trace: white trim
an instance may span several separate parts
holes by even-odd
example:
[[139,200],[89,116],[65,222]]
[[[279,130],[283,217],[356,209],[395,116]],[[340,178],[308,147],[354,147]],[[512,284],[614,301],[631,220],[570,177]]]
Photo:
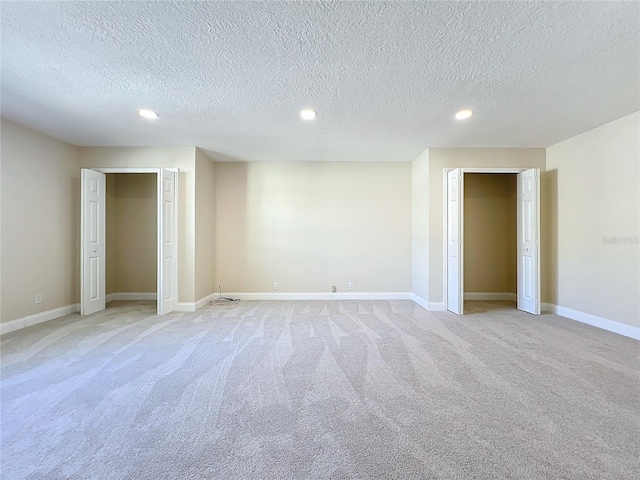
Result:
[[22,319],[18,319],[6,322],[0,323],[0,336],[26,327],[25,318],[20,318]]
[[411,300],[415,303],[427,310],[429,310],[427,300],[426,300],[414,293],[411,293]]
[[157,292],[119,292],[117,293],[113,293],[106,295],[106,304],[115,300],[126,301],[155,301],[157,298]]
[[216,292],[208,295],[195,302],[194,307],[194,311],[204,307],[205,306],[212,300],[218,297],[219,293]]
[[[169,168],[159,167],[151,168],[121,167],[98,167],[86,169],[106,174],[111,173],[138,174],[136,173],[151,173],[156,174],[158,186],[157,189],[157,200],[156,204],[158,223],[156,235],[157,251],[159,256],[161,251],[159,247],[161,239],[161,233],[160,216],[158,212],[162,204],[161,172],[163,170],[179,174],[181,169],[174,167]],[[178,212],[179,194],[178,190],[179,180],[178,175],[176,175],[175,182],[175,203],[174,207],[175,225],[175,245],[176,253],[175,272],[178,273],[178,236],[177,232],[178,220]],[[153,298],[147,297],[136,298],[134,297],[121,297],[122,294],[117,293],[105,296],[105,304],[114,300],[158,300],[157,293]],[[177,300],[178,294],[178,276],[176,273],[172,287],[173,291],[173,298]],[[161,280],[160,275],[160,270],[158,267],[157,278],[158,286]],[[158,304],[157,309],[157,314],[161,312]],[[81,251],[81,262],[84,257]],[[81,202],[82,209],[85,202]],[[83,286],[81,273],[81,287]],[[147,295],[145,294],[134,294],[137,295]],[[173,301],[175,306],[176,300]],[[83,298],[81,295],[81,303]]]
[[517,294],[509,292],[464,292],[464,300],[506,300],[517,301]]
[[193,312],[202,308],[208,304],[212,300],[218,297],[219,294],[216,292],[203,297],[195,302],[178,302],[174,310],[174,311],[179,312]]
[[264,293],[247,293],[234,292],[230,293],[224,293],[224,297],[236,298],[243,300],[411,300],[413,294],[409,292],[341,292],[337,293],[323,292],[306,292],[272,293],[268,292]]
[[[411,292],[345,292],[335,293],[313,292],[291,292],[287,293],[283,292],[274,293],[268,292],[225,292],[222,294],[226,297],[242,300],[276,300],[280,301],[297,300],[413,300]],[[212,300],[219,296],[217,292],[204,297],[196,302],[179,302],[175,311],[184,312],[193,312],[205,306]]]
[[161,169],[167,170],[172,172],[179,173],[179,168],[136,168],[118,167],[108,168],[90,168],[90,169],[98,172],[107,174],[108,173],[153,173],[158,174]]
[[80,307],[79,303],[57,308],[38,313],[0,324],[0,335],[3,335],[7,333],[48,321],[67,315],[79,312]]
[[608,331],[628,337],[636,340],[640,340],[640,327],[625,324],[583,312],[549,303],[542,303],[543,311],[550,312],[563,317],[596,327]]
[[446,311],[444,303],[440,302],[429,302],[423,298],[418,296],[414,293],[411,293],[411,300],[428,311]]
[[442,275],[443,279],[442,292],[442,297],[443,311],[446,311],[448,295],[448,237],[447,239],[448,231],[448,172],[455,169],[453,168],[443,168],[443,180],[442,187],[443,191],[442,204],[442,246],[443,250],[442,267]]
[[[163,206],[165,194],[163,180],[165,176],[164,172],[171,172],[176,169],[166,169],[160,168],[157,174],[157,202],[156,206],[157,210],[157,256],[156,260],[157,264],[157,290],[161,295],[157,297],[157,314],[162,315],[174,311],[178,302],[179,250],[178,242],[179,238],[178,232],[179,228],[178,208],[179,196],[178,188],[179,182],[179,176],[176,171],[173,180],[173,218],[169,219],[165,218]],[[173,251],[172,259],[173,263],[171,278],[171,301],[161,298],[164,294],[166,298],[165,285],[165,268],[163,256],[165,252],[165,235],[164,223],[168,223],[172,226],[171,230],[173,237],[171,240]]]
[[195,302],[178,302],[176,307],[174,311],[177,312],[194,312],[195,310]]
[[497,167],[495,168],[462,168],[463,173],[483,173],[487,174],[496,173],[515,173],[515,174],[523,172],[531,168],[509,167],[501,168]]
[[429,302],[428,306],[428,310],[431,311],[446,311],[446,307],[444,302]]
[[[444,311],[446,308],[446,304],[448,296],[447,259],[447,231],[448,227],[447,222],[447,173],[456,168],[461,168],[463,175],[466,173],[506,173],[517,174],[532,168],[523,167],[514,168],[516,167],[478,168],[443,167],[442,200],[442,246],[443,250],[442,267],[442,278],[443,282],[442,286]],[[538,268],[538,279],[541,280],[540,263],[540,252],[538,252],[538,257],[539,261]],[[539,218],[538,223],[538,235],[540,235],[540,230],[542,226]],[[540,241],[538,241],[538,249],[540,249]],[[541,292],[540,285],[537,290]],[[538,195],[538,201],[540,201],[540,195]],[[538,212],[540,212],[540,208],[538,205]],[[434,304],[436,307],[438,304]]]

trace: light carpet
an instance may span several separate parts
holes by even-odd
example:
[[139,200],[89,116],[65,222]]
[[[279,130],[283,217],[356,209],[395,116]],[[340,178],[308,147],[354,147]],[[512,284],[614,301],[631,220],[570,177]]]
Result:
[[243,301],[238,305],[210,307],[191,313],[155,317],[153,302],[112,302],[105,311],[85,318],[74,314],[1,337],[1,479],[500,479],[638,479],[640,442],[639,342],[550,314],[535,317],[513,309],[511,302],[465,302],[468,316],[428,312],[410,301]]

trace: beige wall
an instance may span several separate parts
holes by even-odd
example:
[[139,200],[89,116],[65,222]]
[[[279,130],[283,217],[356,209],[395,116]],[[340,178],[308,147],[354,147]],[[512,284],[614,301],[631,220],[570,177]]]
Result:
[[105,282],[107,295],[118,292],[117,287],[117,265],[116,261],[117,255],[118,226],[117,217],[117,186],[118,174],[107,174],[105,179],[106,183],[106,230],[105,234],[106,238],[105,253]]
[[515,272],[517,267],[516,258],[516,174],[465,174],[464,183],[464,292],[501,292],[516,293],[516,283]]
[[412,162],[412,292],[426,301],[429,295],[429,176],[429,150],[426,150]]
[[[637,242],[640,231],[640,113],[635,113],[547,148],[547,168],[548,172],[546,196],[551,234],[547,236],[550,270],[546,290],[547,302],[630,325],[640,326],[640,279],[640,247]],[[629,243],[605,243],[605,237],[631,238]]]
[[178,210],[179,238],[178,260],[179,278],[179,302],[195,302],[195,296],[195,147],[79,147],[79,154],[80,167],[86,168],[126,167],[131,168],[171,168],[176,167],[180,169],[178,185],[179,190],[178,197],[179,206]]
[[214,162],[201,151],[196,149],[195,205],[196,210],[195,267],[195,295],[196,301],[214,293],[217,289],[215,282],[215,259],[216,243],[215,234],[216,230],[215,219],[215,169]]
[[216,205],[216,282],[227,292],[273,292],[273,282],[279,282],[279,292],[330,292],[331,285],[336,285],[339,292],[348,292],[348,283],[353,281],[357,292],[410,292],[411,285],[411,163],[274,162],[252,163],[215,163]]
[[139,292],[157,292],[157,174],[107,174],[107,206],[106,283],[108,293]]
[[[517,214],[518,210],[517,195],[517,190],[518,180],[517,175],[511,175],[510,178],[508,206],[508,231],[512,233],[508,236],[507,254],[508,280],[509,292],[517,294],[517,277],[518,269],[517,246]],[[541,276],[545,275],[546,270],[541,267]],[[544,278],[542,278],[540,283],[544,283]],[[540,227],[543,228],[542,224]]]
[[[79,301],[79,286],[77,273],[79,269],[79,187],[78,148],[49,136],[2,118],[0,125],[1,133],[1,216],[2,220],[1,245],[2,269],[1,291],[2,303],[1,320],[5,322],[48,310],[74,304]],[[39,305],[34,303],[37,292],[43,294],[43,302]]]
[[498,148],[434,148],[429,150],[429,240],[430,244],[429,255],[429,303],[443,303],[443,168],[494,168],[498,167],[527,168],[539,168],[543,173],[545,169],[545,149],[538,148],[520,149]]
[[[193,147],[78,148],[2,118],[1,208],[2,322],[78,302],[79,250],[79,167],[180,167],[179,252],[180,302],[192,302],[215,291],[219,282],[226,291],[271,292],[273,281],[280,284],[279,292],[327,292],[333,284],[343,293],[352,280],[356,291],[412,291],[432,303],[442,302],[442,168],[469,167],[538,167],[542,172],[542,276],[543,301],[633,325],[639,325],[639,248],[635,240],[639,233],[640,113],[636,113],[545,149],[429,149],[412,163],[213,163]],[[631,238],[631,243],[605,244],[602,237]],[[43,304],[35,305],[34,294],[43,293]],[[516,273],[510,272],[510,286]]]

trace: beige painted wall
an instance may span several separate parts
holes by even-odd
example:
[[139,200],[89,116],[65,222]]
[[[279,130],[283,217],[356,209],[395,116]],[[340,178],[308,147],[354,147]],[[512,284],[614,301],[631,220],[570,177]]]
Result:
[[[496,167],[529,168],[540,168],[541,172],[545,172],[545,149],[539,148],[520,149],[498,148],[434,148],[429,150],[429,240],[430,244],[429,255],[429,303],[443,303],[443,168],[492,168]],[[544,220],[540,220],[544,229]],[[546,188],[543,181],[542,189]],[[543,265],[543,279],[545,278]]]
[[107,295],[118,292],[117,287],[117,265],[116,261],[117,255],[117,246],[118,234],[117,229],[118,225],[117,218],[117,186],[118,174],[106,174],[106,230],[105,234],[106,238],[105,253],[105,282]]
[[[106,281],[108,293],[117,292],[157,292],[157,174],[107,174],[107,208]],[[110,192],[113,197],[110,204]]]
[[[78,148],[44,134],[1,118],[1,216],[2,220],[1,243],[2,271],[1,291],[2,303],[1,320],[5,322],[52,309],[74,304],[79,301],[79,286],[77,273],[79,269],[79,187]],[[40,304],[34,304],[36,293],[42,293],[44,301]]]
[[516,279],[514,274],[517,268],[516,257],[516,174],[465,174],[464,183],[464,292],[503,292],[516,293]]
[[429,150],[426,150],[412,162],[412,292],[426,301],[429,294],[429,174]]
[[215,281],[215,261],[216,241],[215,234],[216,230],[215,219],[215,169],[214,162],[201,151],[196,148],[195,205],[196,209],[195,270],[195,295],[196,301],[214,293],[217,289]]
[[82,168],[118,167],[139,168],[169,168],[176,167],[180,169],[178,185],[179,190],[178,195],[179,206],[178,210],[179,238],[178,258],[179,280],[179,302],[195,302],[195,296],[195,147],[79,147],[79,161]]
[[216,282],[227,292],[273,292],[273,282],[279,282],[279,292],[330,292],[331,285],[337,285],[339,293],[348,291],[348,282],[355,282],[355,292],[409,292],[411,288],[411,163],[257,162],[253,163],[215,163],[216,207]]
[[[517,195],[517,181],[518,179],[516,175],[511,175],[510,178],[508,206],[508,231],[512,233],[508,237],[507,253],[508,279],[509,292],[517,294],[517,277],[518,269],[517,246],[517,214],[518,210]],[[541,266],[541,276],[545,276],[546,270]],[[546,283],[543,278],[540,283]],[[542,224],[540,229],[544,228]]]
[[[630,325],[640,326],[640,246],[637,242],[640,232],[640,112],[637,112],[547,148],[547,163],[548,175],[546,193],[551,234],[547,238],[551,269],[546,289],[547,301],[554,304]],[[626,240],[617,240],[627,243],[605,243],[613,237]]]

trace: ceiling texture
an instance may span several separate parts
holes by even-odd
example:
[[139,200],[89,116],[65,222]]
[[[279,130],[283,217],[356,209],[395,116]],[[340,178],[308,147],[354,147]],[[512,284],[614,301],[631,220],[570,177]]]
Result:
[[[640,109],[640,2],[379,2],[160,2],[126,1],[18,2],[1,1],[1,114],[5,117],[80,146],[196,145],[218,160],[410,161],[428,147],[545,147]],[[315,122],[302,122],[298,112],[307,106],[319,111]],[[161,117],[153,122],[137,116],[138,108],[155,109]],[[456,121],[453,114],[464,107],[476,112],[469,121]]]

